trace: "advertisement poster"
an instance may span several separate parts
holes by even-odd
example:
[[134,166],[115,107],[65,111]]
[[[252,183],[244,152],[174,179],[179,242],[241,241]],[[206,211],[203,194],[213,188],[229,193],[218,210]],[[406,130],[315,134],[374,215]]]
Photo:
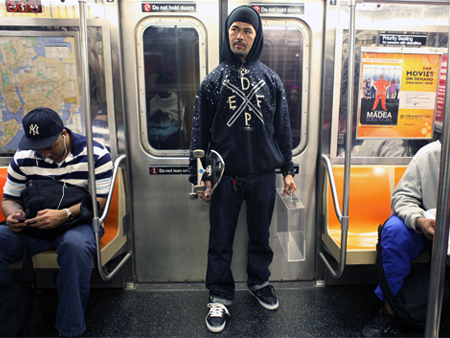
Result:
[[432,139],[433,125],[435,117],[442,54],[438,53],[396,53],[362,52],[360,87],[358,103],[359,107],[358,112],[357,138],[362,139],[392,138],[413,139]]

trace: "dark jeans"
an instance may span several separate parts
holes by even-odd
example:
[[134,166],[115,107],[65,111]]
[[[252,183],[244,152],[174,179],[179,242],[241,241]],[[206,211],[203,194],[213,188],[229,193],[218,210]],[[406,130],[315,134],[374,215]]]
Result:
[[[93,256],[95,251],[95,238],[90,225],[80,225],[58,235],[50,234],[45,236],[29,235],[27,241],[32,255],[51,249],[56,249],[58,264],[60,268],[57,279],[57,287],[59,298],[59,303],[56,316],[56,327],[60,334],[67,336],[80,336],[86,329],[84,314],[89,295]],[[2,225],[0,229],[0,283],[12,281],[12,275],[9,269],[9,264],[22,260],[22,239],[17,233],[10,231],[7,227]],[[103,228],[100,233],[103,235]]]
[[236,178],[236,189],[234,189],[232,176],[224,176],[214,192],[210,209],[210,231],[207,274],[206,279],[206,286],[210,291],[210,295],[219,302],[230,305],[234,299],[234,280],[231,270],[231,265],[233,250],[233,242],[239,214],[243,200],[247,202],[247,221],[249,236],[247,255],[248,255],[247,270],[248,277],[247,284],[250,289],[260,285],[267,284],[270,274],[269,267],[273,258],[273,252],[269,245],[270,227],[276,195],[275,178],[275,172]]

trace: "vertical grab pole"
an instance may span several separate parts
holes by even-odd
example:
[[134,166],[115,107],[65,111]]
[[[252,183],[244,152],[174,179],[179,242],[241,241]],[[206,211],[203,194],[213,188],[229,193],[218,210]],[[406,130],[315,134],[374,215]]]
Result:
[[100,229],[97,206],[96,199],[97,201],[95,175],[95,169],[93,149],[93,141],[92,128],[90,104],[89,76],[88,59],[87,21],[86,20],[86,4],[87,0],[79,0],[80,39],[81,53],[81,61],[82,77],[85,101],[86,121],[86,128],[87,150],[88,157],[89,179],[89,187],[92,198],[93,210],[93,228],[95,235],[98,235]]
[[[440,322],[441,318],[443,294],[445,280],[446,262],[449,232],[450,212],[450,175],[449,171],[450,167],[450,159],[448,155],[450,150],[450,139],[449,135],[450,123],[450,119],[448,113],[450,98],[450,91],[448,87],[449,81],[449,75],[447,69],[446,78],[446,91],[444,124],[443,129],[441,155],[437,209],[435,233],[431,263],[431,270],[429,292],[425,331],[425,337],[437,337],[439,333]],[[448,48],[447,53],[447,66],[450,59],[450,51]]]
[[[343,235],[345,231],[345,243],[341,243],[341,250],[347,251],[347,238],[349,219],[350,176],[351,162],[352,140],[353,117],[354,105],[354,73],[355,65],[354,67],[355,59],[355,22],[356,0],[349,0],[350,14],[349,37],[348,68],[348,82],[347,105],[346,145],[345,150],[344,180],[343,207],[341,228]],[[346,261],[346,257],[345,255],[344,260],[341,264],[345,265]]]
[[[356,0],[350,0],[349,3],[350,21],[349,26],[349,37],[348,70],[348,82],[347,105],[347,114],[346,137],[345,154],[344,177],[343,208],[342,215],[339,219],[341,224],[341,243],[340,260],[337,271],[334,271],[324,254],[320,251],[319,255],[332,275],[332,277],[337,279],[342,276],[346,263],[347,244],[349,217],[349,200],[350,178],[351,158],[352,136],[353,115],[354,105],[353,101],[354,93],[354,82],[355,38],[355,14]],[[332,172],[331,165],[326,160],[328,174],[330,178],[330,185],[332,180],[334,185],[334,179]],[[339,217],[338,211],[337,216]]]
[[80,36],[82,76],[85,100],[86,120],[86,131],[89,177],[89,187],[92,199],[93,214],[92,225],[96,243],[96,251],[98,271],[102,280],[107,281],[111,280],[123,266],[131,256],[130,251],[126,254],[112,272],[108,273],[103,269],[101,256],[100,233],[100,224],[102,224],[106,216],[111,200],[118,168],[125,156],[119,157],[116,161],[113,176],[112,184],[107,201],[108,205],[105,209],[105,214],[100,221],[97,206],[97,200],[95,174],[95,170],[92,125],[90,105],[89,73],[88,62],[87,24],[86,15],[86,4],[87,0],[79,0]]

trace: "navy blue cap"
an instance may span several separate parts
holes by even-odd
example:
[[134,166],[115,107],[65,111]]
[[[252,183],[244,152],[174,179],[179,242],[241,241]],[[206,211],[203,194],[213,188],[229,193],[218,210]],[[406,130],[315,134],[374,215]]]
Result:
[[64,124],[59,114],[50,108],[40,107],[29,112],[22,120],[23,128],[25,134],[19,143],[19,148],[26,150],[35,150],[48,148],[54,144],[64,128]]

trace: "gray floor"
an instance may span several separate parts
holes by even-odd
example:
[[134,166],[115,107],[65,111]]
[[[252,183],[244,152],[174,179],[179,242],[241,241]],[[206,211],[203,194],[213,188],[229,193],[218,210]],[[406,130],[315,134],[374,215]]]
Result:
[[[311,283],[274,283],[280,303],[279,310],[269,311],[261,307],[242,285],[238,285],[234,304],[230,308],[231,316],[224,331],[218,334],[213,334],[208,331],[204,322],[207,311],[208,293],[202,284],[140,285],[134,290],[92,289],[86,313],[87,327],[84,337],[223,337],[359,337],[364,327],[378,311],[380,304],[373,294],[374,285],[357,285],[316,287]],[[57,295],[55,289],[44,289],[41,294],[42,306],[44,316],[43,325],[39,331],[38,337],[54,337],[58,336],[54,326],[54,316],[57,304]],[[442,317],[440,337],[450,337],[450,317],[446,311]],[[424,332],[403,330],[392,336],[399,337],[422,337]]]

